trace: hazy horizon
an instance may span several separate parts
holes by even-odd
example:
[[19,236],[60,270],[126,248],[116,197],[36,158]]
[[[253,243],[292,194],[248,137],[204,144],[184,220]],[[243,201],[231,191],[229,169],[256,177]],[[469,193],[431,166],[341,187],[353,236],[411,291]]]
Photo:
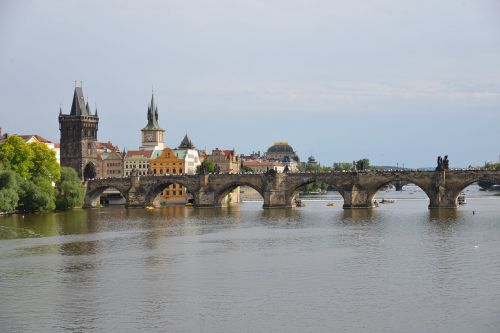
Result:
[[323,165],[368,157],[373,165],[434,166],[437,155],[450,155],[450,167],[464,167],[498,159],[500,152],[500,4],[494,0],[464,1],[407,1],[383,0],[376,3],[316,0],[312,1],[144,1],[140,2],[98,1],[7,1],[0,2],[0,112],[3,132],[40,135],[59,142],[58,117],[60,104],[64,113],[69,113],[75,81],[83,81],[83,90],[93,110],[97,105],[100,119],[98,137],[100,141],[111,141],[123,149],[137,149],[140,144],[140,129],[147,124],[146,113],[153,86],[161,125],[166,131],[166,146],[177,147],[186,132],[198,148],[235,148],[238,153],[263,152],[276,141],[288,141],[304,161],[312,154]]

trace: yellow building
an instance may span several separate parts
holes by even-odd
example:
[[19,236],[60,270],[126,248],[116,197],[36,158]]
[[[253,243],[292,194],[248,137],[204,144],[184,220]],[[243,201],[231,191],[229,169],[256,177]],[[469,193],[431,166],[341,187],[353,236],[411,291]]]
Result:
[[[157,158],[150,160],[151,169],[154,175],[184,174],[185,169],[185,160],[179,157],[176,151],[166,147]],[[161,191],[160,198],[160,203],[166,204],[183,203],[187,202],[187,196],[186,189],[179,184],[173,184]]]

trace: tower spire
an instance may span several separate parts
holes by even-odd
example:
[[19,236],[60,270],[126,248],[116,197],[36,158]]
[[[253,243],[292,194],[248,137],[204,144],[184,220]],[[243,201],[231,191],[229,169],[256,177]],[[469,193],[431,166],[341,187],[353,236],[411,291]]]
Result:
[[161,129],[158,122],[158,110],[157,106],[154,101],[154,92],[152,91],[151,101],[149,107],[148,105],[148,109],[147,116],[148,122],[145,128],[143,129],[148,130],[161,130]]

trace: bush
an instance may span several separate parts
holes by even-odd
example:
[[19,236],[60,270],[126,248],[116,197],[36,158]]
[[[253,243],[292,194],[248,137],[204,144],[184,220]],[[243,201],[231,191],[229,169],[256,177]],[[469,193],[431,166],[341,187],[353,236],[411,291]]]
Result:
[[17,194],[19,188],[18,177],[13,171],[5,170],[0,172],[0,212],[11,212],[15,210],[17,206],[19,198],[18,193]]
[[85,189],[80,180],[75,170],[71,168],[65,167],[61,167],[61,176],[60,180],[56,184],[57,193],[56,204],[56,208],[59,210],[64,210],[71,209],[75,207],[79,207],[83,205],[84,201]]
[[20,201],[19,201],[21,209],[27,212],[49,211],[55,209],[55,190],[50,181],[46,179],[36,178],[33,180],[23,180],[20,185],[19,193]]

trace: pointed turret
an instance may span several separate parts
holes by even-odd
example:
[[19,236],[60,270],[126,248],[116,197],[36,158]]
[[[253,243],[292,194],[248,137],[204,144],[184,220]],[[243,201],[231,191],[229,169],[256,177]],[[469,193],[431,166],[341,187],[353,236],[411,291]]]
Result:
[[189,138],[187,134],[186,134],[179,146],[178,149],[194,149],[195,147],[192,142]]
[[91,114],[89,114],[87,106],[84,99],[83,92],[81,87],[75,87],[74,95],[71,110],[70,115],[75,116],[88,116]]
[[158,120],[158,111],[157,106],[154,101],[154,94],[152,94],[150,106],[149,104],[148,109],[147,116],[148,122],[144,130],[162,130],[159,125]]

